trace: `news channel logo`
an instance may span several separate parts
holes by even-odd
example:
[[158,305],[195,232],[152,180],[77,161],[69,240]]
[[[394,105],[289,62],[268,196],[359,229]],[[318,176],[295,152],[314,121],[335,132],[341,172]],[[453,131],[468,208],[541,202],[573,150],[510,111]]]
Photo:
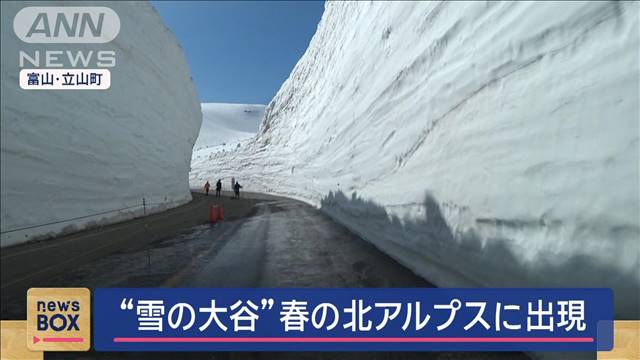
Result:
[[105,90],[111,87],[111,73],[109,69],[116,66],[116,51],[109,48],[95,48],[95,44],[106,44],[114,40],[120,32],[121,24],[118,14],[110,8],[103,6],[30,6],[21,9],[14,17],[13,28],[15,35],[23,42],[29,44],[86,44],[85,48],[71,47],[49,48],[45,49],[35,48],[19,50],[19,83],[21,88],[27,90]]
[[86,288],[30,288],[27,294],[27,346],[32,351],[89,351],[91,340],[91,299],[90,290]]

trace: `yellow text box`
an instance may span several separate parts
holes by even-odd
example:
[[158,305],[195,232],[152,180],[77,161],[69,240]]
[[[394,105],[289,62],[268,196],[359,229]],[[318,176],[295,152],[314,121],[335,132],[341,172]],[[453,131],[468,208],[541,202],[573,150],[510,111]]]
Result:
[[0,323],[0,337],[1,341],[0,358],[2,360],[43,360],[43,352],[31,351],[27,345],[27,320],[13,321],[2,320]]
[[636,320],[630,321],[624,321],[616,320],[614,323],[614,347],[612,351],[604,352],[598,352],[597,356],[598,360],[635,360],[640,359],[640,321]]
[[44,351],[87,351],[90,347],[90,290],[86,288],[30,288],[27,294],[27,345],[31,350]]

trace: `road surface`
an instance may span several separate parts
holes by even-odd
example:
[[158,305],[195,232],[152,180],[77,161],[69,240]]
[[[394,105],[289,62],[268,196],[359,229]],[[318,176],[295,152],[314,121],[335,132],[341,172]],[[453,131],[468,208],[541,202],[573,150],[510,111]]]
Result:
[[[313,207],[291,199],[254,194],[239,200],[231,200],[228,194],[220,198],[194,193],[194,200],[187,205],[148,217],[51,240],[9,248],[2,250],[2,319],[25,319],[25,296],[27,288],[40,286],[125,287],[425,287],[431,285]],[[319,358],[400,358],[465,359],[471,354],[405,353],[346,353],[342,354],[316,353],[305,354],[279,353],[230,353],[134,354],[118,353],[58,354],[50,353],[46,358],[203,358],[207,359],[304,357]],[[226,219],[214,225],[208,223],[208,208],[213,203],[224,205]],[[507,359],[524,356],[520,354],[499,353],[495,354],[477,354],[476,358]]]
[[255,205],[255,211],[252,216],[237,222],[225,222],[214,228],[206,226],[194,229],[194,233],[183,235],[191,239],[215,239],[209,248],[191,261],[188,267],[168,280],[168,285],[196,287],[424,287],[430,285],[368,243],[362,240],[315,209],[303,203],[286,199],[261,201]]
[[[50,240],[27,243],[2,249],[0,260],[1,267],[2,319],[22,319],[25,315],[25,295],[28,288],[40,286],[82,286],[91,287],[120,285],[125,286],[133,286],[140,283],[135,277],[133,270],[141,270],[134,266],[130,272],[128,261],[134,261],[137,265],[144,260],[144,264],[157,265],[158,259],[147,257],[159,253],[156,249],[165,241],[175,238],[185,231],[190,232],[193,227],[207,223],[210,204],[222,204],[226,210],[226,216],[229,221],[236,221],[254,211],[253,206],[260,200],[255,197],[251,199],[231,200],[228,193],[221,199],[192,192],[193,200],[187,204],[164,212],[133,220],[80,232]],[[179,254],[181,250],[179,245],[174,253]],[[167,271],[176,270],[167,267]]]

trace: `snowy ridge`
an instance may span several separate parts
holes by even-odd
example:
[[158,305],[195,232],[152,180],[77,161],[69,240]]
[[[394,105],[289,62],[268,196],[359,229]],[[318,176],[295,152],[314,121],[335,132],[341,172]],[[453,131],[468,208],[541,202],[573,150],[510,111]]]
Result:
[[263,191],[289,196],[314,204],[421,275],[440,286],[613,287],[616,292],[616,312],[619,318],[638,318],[640,289],[639,130],[639,3],[556,2],[329,2],[310,46],[269,106],[257,137],[237,151],[221,153],[210,162],[209,172],[191,176],[192,184],[201,184],[206,176],[238,178],[247,191]]
[[[12,26],[15,14],[25,6],[82,6],[82,2],[35,2],[2,2],[1,157],[2,196],[1,213],[2,232],[1,245],[6,246],[29,240],[77,230],[93,225],[110,223],[176,206],[190,200],[188,174],[192,151],[202,119],[199,102],[184,55],[175,38],[149,3],[141,2],[109,2],[101,4],[114,10],[120,17],[121,31],[114,41],[106,44],[53,44],[25,44],[15,36]],[[112,50],[116,52],[116,65],[111,69],[111,89],[102,91],[23,91],[18,84],[18,51],[71,50],[93,51]]]

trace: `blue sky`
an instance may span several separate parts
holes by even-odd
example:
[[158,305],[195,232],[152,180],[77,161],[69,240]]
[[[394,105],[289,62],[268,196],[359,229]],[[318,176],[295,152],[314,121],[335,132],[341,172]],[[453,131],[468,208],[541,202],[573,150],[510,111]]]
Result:
[[201,102],[213,102],[267,104],[274,96],[308,46],[324,10],[324,3],[320,1],[232,1],[228,2],[190,1],[152,1],[153,6],[157,9],[167,26],[172,29],[185,52]]

